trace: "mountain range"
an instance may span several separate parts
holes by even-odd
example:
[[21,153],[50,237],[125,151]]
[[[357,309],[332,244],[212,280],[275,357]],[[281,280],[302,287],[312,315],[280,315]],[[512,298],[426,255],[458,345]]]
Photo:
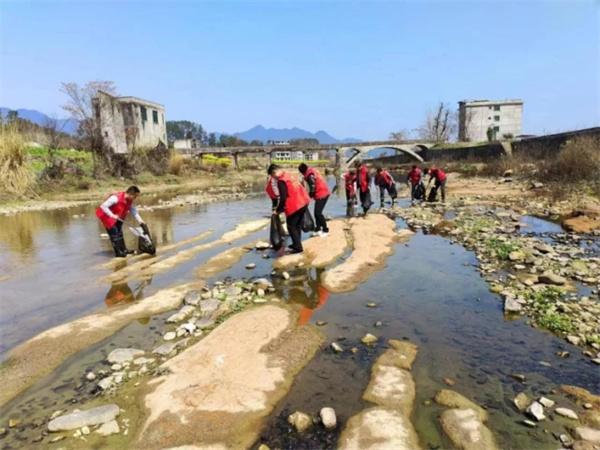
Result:
[[[264,143],[268,141],[287,141],[293,139],[306,139],[311,138],[316,139],[322,144],[349,143],[360,142],[360,139],[353,138],[337,139],[321,129],[314,133],[297,127],[289,128],[266,128],[260,124],[250,129],[242,132],[233,133],[235,136],[248,142],[258,140]],[[48,115],[36,110],[24,109],[16,109],[19,118],[30,121],[41,126],[47,126],[51,119]],[[58,126],[58,130],[72,135],[76,133],[78,122],[73,119],[57,119]],[[0,116],[6,117],[12,108],[0,107]],[[217,133],[218,136],[223,133]]]
[[[50,122],[52,120],[50,116],[36,110],[22,109],[17,109],[17,116],[22,119],[27,120],[41,126],[47,126]],[[78,121],[71,119],[57,119],[57,130],[65,133],[73,135],[76,133],[78,126]],[[0,107],[0,115],[4,118],[8,116],[9,112],[14,109],[4,107]]]

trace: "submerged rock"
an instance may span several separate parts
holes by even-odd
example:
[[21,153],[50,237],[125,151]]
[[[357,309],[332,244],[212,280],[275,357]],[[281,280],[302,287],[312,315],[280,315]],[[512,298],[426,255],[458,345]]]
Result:
[[361,338],[361,342],[366,345],[370,345],[376,343],[378,339],[377,337],[369,333],[368,333]]
[[525,412],[531,403],[531,399],[523,392],[521,392],[513,399],[513,403],[517,409],[521,412]]
[[538,401],[541,404],[546,408],[551,408],[554,406],[555,402],[545,397],[540,397]]
[[561,407],[559,407],[555,409],[556,413],[561,416],[575,420],[579,419],[578,415],[572,410],[567,408]]
[[105,423],[99,427],[95,432],[101,435],[106,436],[113,434],[116,434],[120,432],[120,429],[118,424],[116,420],[112,420],[110,421]]
[[596,444],[600,444],[600,430],[587,427],[575,427],[575,436],[576,438]]
[[472,410],[476,413],[479,420],[486,421],[488,416],[486,411],[478,405],[462,395],[454,391],[447,389],[441,389],[436,395],[434,399],[438,404],[451,408],[466,409]]
[[544,414],[544,408],[539,402],[535,401],[531,403],[531,404],[526,410],[528,414],[536,420],[539,421],[545,420],[546,418]]
[[333,352],[339,353],[343,352],[343,348],[336,342],[332,342],[334,343],[331,343],[331,348],[335,351]]
[[296,411],[288,417],[288,423],[295,428],[297,432],[302,433],[312,426],[312,420],[310,416],[300,411]]
[[195,310],[194,306],[189,305],[185,305],[176,313],[167,318],[166,322],[169,323],[177,323],[185,320],[191,316]]
[[106,423],[113,420],[119,415],[120,411],[119,407],[115,404],[109,404],[82,411],[78,411],[58,417],[49,422],[48,426],[48,430],[52,432],[59,431],[65,431],[77,429],[87,426],[92,426]]
[[522,311],[523,307],[515,298],[508,296],[505,298],[504,305],[504,311],[507,313],[517,313]]
[[550,271],[547,271],[537,277],[539,282],[544,284],[559,285],[564,285],[567,281],[565,278]]
[[270,244],[268,242],[264,241],[257,241],[255,245],[255,249],[260,250],[266,250],[270,248]]
[[107,361],[112,364],[122,364],[126,362],[130,362],[137,357],[141,356],[145,353],[143,350],[132,348],[117,348],[108,354]]
[[186,293],[183,300],[185,305],[196,306],[201,302],[202,296],[201,292],[197,290],[191,290]]
[[445,432],[456,447],[465,450],[493,450],[498,449],[496,445],[491,432],[482,422],[477,412],[472,409],[451,409],[443,412],[440,421]]
[[320,417],[323,424],[326,429],[334,429],[337,425],[337,421],[336,414],[334,409],[330,407],[325,407],[320,410]]
[[378,362],[373,366],[371,379],[366,389],[362,398],[367,401],[386,407],[401,411],[405,417],[409,417],[413,408],[415,397],[415,384],[409,371],[393,366],[383,365]]

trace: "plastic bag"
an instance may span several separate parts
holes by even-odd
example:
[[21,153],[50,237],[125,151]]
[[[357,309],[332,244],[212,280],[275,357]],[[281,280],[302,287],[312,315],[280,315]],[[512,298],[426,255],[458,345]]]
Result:
[[145,223],[141,225],[142,233],[138,239],[138,248],[140,252],[145,253],[152,255],[156,255],[156,248],[151,236],[148,228]]
[[308,208],[306,208],[304,215],[302,219],[301,227],[303,232],[307,233],[315,230],[315,223],[313,218]]
[[436,202],[437,200],[437,189],[439,189],[435,186],[433,187],[432,187],[427,198],[427,201],[430,202]]
[[279,215],[274,214],[271,218],[270,235],[270,242],[274,250],[279,250],[283,246],[284,242],[284,232],[282,224]]

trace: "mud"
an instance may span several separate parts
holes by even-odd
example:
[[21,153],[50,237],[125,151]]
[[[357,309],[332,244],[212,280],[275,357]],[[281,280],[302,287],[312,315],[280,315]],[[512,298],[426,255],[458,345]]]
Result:
[[295,316],[288,308],[271,305],[267,305],[248,310],[232,317],[217,328],[207,337],[164,364],[168,374],[151,381],[149,385],[150,392],[143,401],[148,413],[136,447],[141,448],[159,448],[195,445],[200,447],[211,446],[227,448],[248,448],[258,437],[262,422],[288,390],[296,373],[313,357],[321,341],[319,334],[310,327],[294,328]]
[[0,382],[4,388],[0,392],[0,405],[4,404],[33,384],[37,380],[50,373],[68,357],[110,336],[133,320],[143,318],[176,308],[181,304],[184,293],[192,287],[199,288],[200,284],[194,286],[187,284],[159,291],[155,294],[135,304],[90,315],[50,329],[23,343],[12,350],[9,354],[8,360],[2,365],[0,373]]
[[397,238],[395,230],[395,222],[382,214],[372,214],[364,218],[350,219],[353,252],[347,260],[322,274],[322,285],[331,292],[342,292],[352,290],[359,284],[367,279],[373,271],[383,266],[385,258],[393,252],[393,244]]

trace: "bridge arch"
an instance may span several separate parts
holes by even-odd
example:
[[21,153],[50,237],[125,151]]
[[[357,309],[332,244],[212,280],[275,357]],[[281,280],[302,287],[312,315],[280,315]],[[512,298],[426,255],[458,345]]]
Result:
[[350,166],[358,159],[360,155],[364,155],[373,150],[380,149],[390,149],[407,155],[420,162],[424,162],[423,158],[416,152],[428,148],[423,145],[416,145],[411,148],[407,148],[407,146],[386,144],[388,145],[380,145],[364,147],[346,147],[337,151],[353,150],[354,154],[349,157],[345,162],[345,166]]

